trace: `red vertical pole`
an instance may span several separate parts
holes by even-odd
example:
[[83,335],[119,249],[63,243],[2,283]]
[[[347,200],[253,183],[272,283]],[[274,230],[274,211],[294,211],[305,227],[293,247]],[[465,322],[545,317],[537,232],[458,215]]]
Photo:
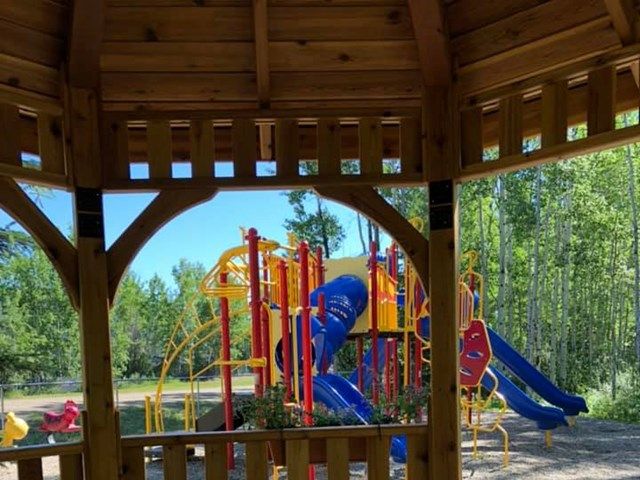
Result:
[[399,393],[399,382],[400,378],[399,373],[398,347],[398,340],[394,338],[392,341],[393,361],[393,396],[394,402],[397,402]]
[[324,285],[325,281],[324,263],[323,256],[323,251],[322,247],[316,247],[316,264],[315,268],[316,284],[317,287]]
[[301,317],[302,323],[303,376],[304,416],[304,423],[307,425],[312,425],[312,410],[313,406],[312,387],[311,334],[310,315],[309,292],[309,249],[306,242],[302,242],[299,247],[300,267],[300,301],[302,309]]
[[385,395],[387,402],[391,401],[392,397],[391,378],[392,378],[391,371],[392,366],[391,349],[391,344],[388,338],[385,342]]
[[393,279],[397,281],[398,279],[398,252],[397,245],[394,241],[391,246],[391,270],[390,274]]
[[[249,279],[250,283],[251,330],[251,354],[254,359],[262,358],[261,321],[262,302],[260,292],[260,280],[258,242],[258,231],[254,228],[250,228],[248,232]],[[262,367],[254,367],[255,396],[262,397],[264,390],[264,373]]]
[[[222,366],[222,375],[224,396],[223,400],[224,404],[225,427],[227,431],[232,431],[234,428],[232,398],[232,390],[231,367],[228,363]],[[229,362],[231,358],[230,347],[230,326],[229,305],[228,298],[224,297],[220,297],[220,313],[221,325],[222,347],[222,361]],[[234,458],[233,443],[229,442],[227,445],[227,465],[229,469],[235,469]],[[228,278],[227,272],[222,272],[219,279],[221,285],[226,285]]]
[[265,253],[262,258],[263,288],[263,295],[261,307],[261,333],[262,353],[266,360],[266,365],[264,369],[264,382],[266,387],[271,386],[271,368],[272,356],[270,350],[270,333],[269,316],[268,312],[264,306],[265,303],[269,304],[270,293],[269,290],[269,276],[268,261]]
[[[473,410],[472,405],[473,397],[473,393],[471,388],[467,388],[466,396],[469,406],[467,413],[467,419],[469,424],[471,424],[473,416]],[[473,301],[472,304],[472,320],[475,312],[475,274],[470,274],[469,283],[469,287],[472,294]]]
[[288,283],[287,266],[285,260],[280,260],[278,265],[280,289],[280,311],[281,321],[282,343],[283,369],[283,374],[285,389],[285,401],[289,401],[292,395],[291,376],[291,349],[289,323]]
[[370,245],[370,277],[371,299],[370,311],[371,317],[372,345],[372,397],[374,405],[379,403],[379,382],[378,375],[379,371],[378,358],[378,313],[377,309],[378,305],[377,278],[377,245],[374,240]]
[[363,395],[365,392],[364,386],[363,363],[364,350],[363,345],[363,338],[359,336],[356,339],[357,361],[357,373],[358,389]]
[[[422,357],[422,343],[420,339],[415,339],[414,342],[414,383],[413,381],[415,387],[421,387],[421,379]],[[420,324],[418,324],[417,329],[418,336],[421,332]]]

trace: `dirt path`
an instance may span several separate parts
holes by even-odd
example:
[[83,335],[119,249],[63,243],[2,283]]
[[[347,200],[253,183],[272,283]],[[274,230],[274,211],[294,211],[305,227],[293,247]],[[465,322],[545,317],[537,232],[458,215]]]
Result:
[[[580,419],[574,428],[562,428],[554,432],[552,449],[545,448],[543,433],[537,430],[533,423],[523,420],[514,414],[506,416],[504,424],[510,435],[510,466],[502,468],[502,445],[498,434],[485,434],[480,437],[480,459],[471,459],[471,445],[470,436],[466,431],[463,436],[463,479],[468,480],[511,480],[515,478],[525,480],[640,480],[640,425],[629,425],[620,423],[585,419]],[[189,478],[193,480],[203,479],[202,458],[197,457],[189,462]],[[44,461],[45,480],[56,480],[58,470],[57,459],[49,458]],[[148,464],[146,477],[150,480],[160,480],[162,476],[162,462],[157,461]],[[242,447],[236,446],[236,452],[238,467],[230,476],[231,480],[244,478]],[[16,479],[15,465],[0,467],[0,480]],[[366,471],[362,465],[352,463],[351,479],[366,479]],[[396,463],[392,468],[393,479],[404,479],[404,468]],[[318,480],[325,480],[324,469],[320,468],[317,476]]]

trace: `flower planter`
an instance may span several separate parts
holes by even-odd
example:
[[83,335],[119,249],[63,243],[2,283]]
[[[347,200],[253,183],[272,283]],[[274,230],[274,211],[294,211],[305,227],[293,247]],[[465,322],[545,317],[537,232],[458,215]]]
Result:
[[[309,461],[313,464],[322,464],[327,462],[326,443],[332,439],[309,439]],[[361,462],[366,461],[366,438],[349,438],[349,460],[352,462]],[[282,466],[286,465],[286,440],[269,441],[269,447],[270,455],[275,465]]]

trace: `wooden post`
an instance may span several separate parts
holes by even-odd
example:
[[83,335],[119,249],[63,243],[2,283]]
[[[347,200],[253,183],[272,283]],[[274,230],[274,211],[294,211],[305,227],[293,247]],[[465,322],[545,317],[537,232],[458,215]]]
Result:
[[458,225],[457,199],[455,177],[456,166],[458,161],[456,144],[457,132],[452,92],[449,87],[426,87],[423,109],[424,150],[427,161],[429,183],[430,221],[429,250],[429,282],[431,317],[431,411],[429,422],[431,443],[429,461],[431,478],[457,480],[461,477],[458,330],[456,318],[457,298],[456,294]]
[[74,209],[75,213],[78,260],[80,333],[83,368],[83,386],[87,421],[83,426],[84,439],[91,454],[84,467],[87,480],[117,480],[119,473],[119,440],[117,432],[112,380],[109,317],[107,257],[105,250],[104,225],[101,184],[102,180],[102,168],[98,132],[98,118],[97,97],[92,89],[70,88],[71,110],[71,134],[74,174],[76,183]]

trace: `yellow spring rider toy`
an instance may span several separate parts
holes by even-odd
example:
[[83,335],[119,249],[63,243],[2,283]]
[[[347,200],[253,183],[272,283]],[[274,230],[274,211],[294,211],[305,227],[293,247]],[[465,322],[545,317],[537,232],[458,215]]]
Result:
[[8,448],[12,447],[14,442],[25,438],[29,431],[28,423],[22,419],[16,416],[14,412],[10,412],[6,415],[4,431],[0,432],[2,436],[2,440],[0,443],[0,448]]

